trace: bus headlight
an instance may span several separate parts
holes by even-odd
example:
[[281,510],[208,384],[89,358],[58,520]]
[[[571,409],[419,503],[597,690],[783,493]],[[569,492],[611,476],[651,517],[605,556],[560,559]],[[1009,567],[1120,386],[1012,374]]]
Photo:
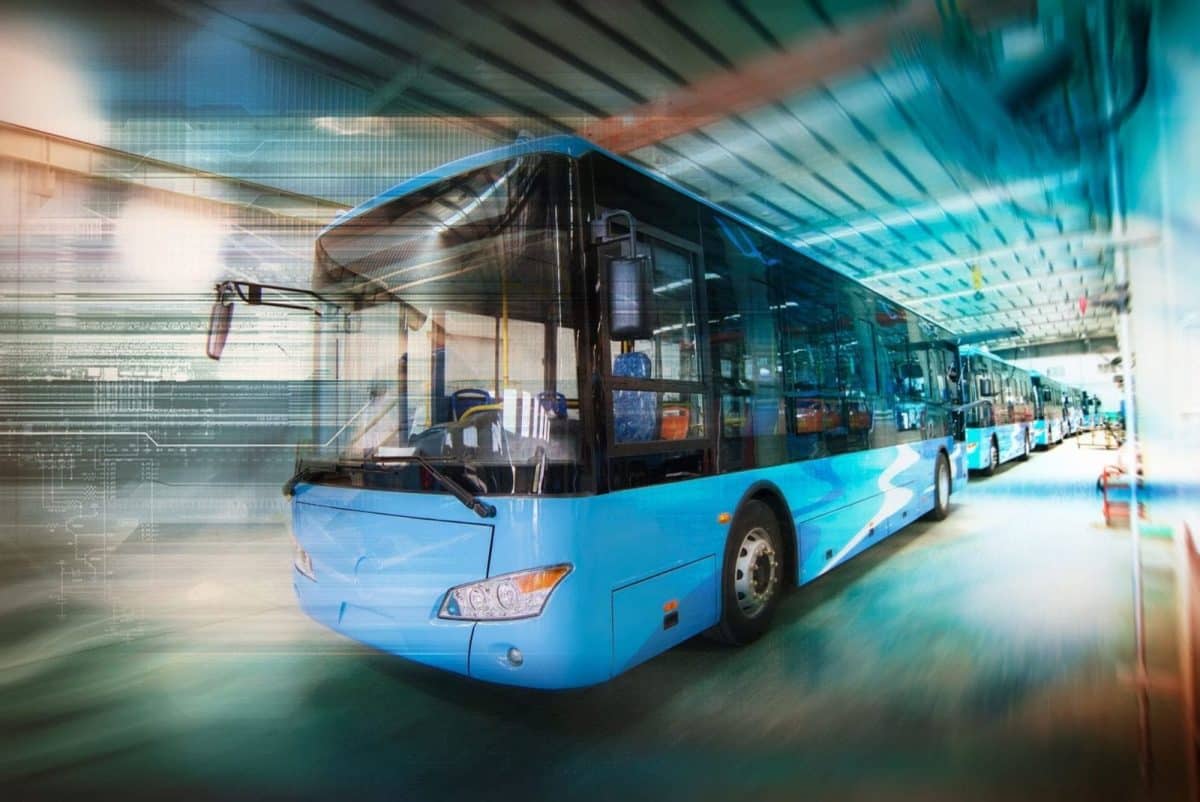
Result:
[[312,581],[316,581],[315,575],[310,555],[301,546],[297,540],[293,539],[294,547],[294,557],[293,561],[295,569]]
[[454,587],[447,592],[438,614],[440,618],[458,620],[500,620],[533,617],[540,615],[551,593],[573,568],[568,563],[555,566],[516,572]]

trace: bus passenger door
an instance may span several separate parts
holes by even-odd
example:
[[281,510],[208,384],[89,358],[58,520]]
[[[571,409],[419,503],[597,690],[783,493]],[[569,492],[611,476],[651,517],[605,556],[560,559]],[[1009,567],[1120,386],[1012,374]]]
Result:
[[604,412],[607,420],[610,490],[625,489],[703,475],[711,463],[712,441],[708,420],[705,353],[698,347],[702,300],[697,288],[700,273],[699,247],[633,219],[627,212],[612,212],[607,237],[597,245],[603,294],[608,301],[603,319],[601,343]]

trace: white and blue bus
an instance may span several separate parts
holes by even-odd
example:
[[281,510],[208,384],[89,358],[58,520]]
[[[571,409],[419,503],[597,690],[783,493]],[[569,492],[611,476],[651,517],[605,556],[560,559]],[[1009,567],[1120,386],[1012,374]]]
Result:
[[1034,387],[1034,420],[1032,426],[1034,448],[1046,449],[1063,441],[1067,431],[1067,388],[1058,382],[1033,370],[1029,375]]
[[[420,175],[341,217],[317,239],[313,287],[300,290],[321,304],[314,369],[320,430],[284,490],[291,496],[295,592],[308,615],[348,637],[419,662],[486,681],[544,688],[600,683],[703,631],[740,645],[763,634],[786,586],[810,582],[924,515],[940,520],[968,474],[952,420],[959,399],[956,345],[949,332],[806,257],[753,225],[575,137],[556,137],[495,149]],[[230,281],[220,287],[210,356],[220,355],[233,298],[264,304],[263,287]]]
[[961,349],[962,377],[961,382],[964,404],[963,417],[968,468],[991,476],[1002,463],[1015,459],[1027,460],[1034,446],[1032,429],[1035,409],[1035,392],[1029,372],[982,349],[968,346]]

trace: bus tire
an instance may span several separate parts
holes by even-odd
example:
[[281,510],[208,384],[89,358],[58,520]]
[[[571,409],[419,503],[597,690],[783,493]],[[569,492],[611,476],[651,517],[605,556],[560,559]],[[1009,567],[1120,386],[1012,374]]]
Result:
[[994,436],[989,439],[989,460],[987,465],[981,472],[986,476],[993,476],[998,468],[1000,463],[1000,457],[999,453],[998,442]]
[[939,453],[935,464],[934,487],[934,506],[927,516],[930,520],[939,521],[945,520],[948,516],[950,511],[950,497],[952,484],[950,466],[945,453]]
[[1024,443],[1022,455],[1018,458],[1023,462],[1028,460],[1032,451],[1031,438],[1030,431],[1026,430],[1024,439]]
[[767,631],[784,589],[784,556],[779,523],[770,507],[762,501],[748,500],[738,513],[727,537],[721,578],[722,610],[720,621],[712,634],[721,641],[735,645],[743,645],[754,641]]

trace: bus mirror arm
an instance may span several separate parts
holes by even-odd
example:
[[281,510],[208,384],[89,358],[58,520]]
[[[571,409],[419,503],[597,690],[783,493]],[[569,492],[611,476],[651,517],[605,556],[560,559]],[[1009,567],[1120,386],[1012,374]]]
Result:
[[272,285],[230,280],[215,285],[216,299],[211,309],[208,332],[206,352],[210,359],[219,360],[227,340],[235,303],[239,301],[248,305],[267,306],[311,312],[318,317],[322,316],[321,310],[313,306],[263,299],[263,290],[301,294],[314,298],[326,304],[331,303],[326,298],[310,290],[277,285]]
[[[628,239],[631,244],[630,255],[636,255],[636,221],[632,213],[625,210],[613,209],[604,212],[592,221],[592,243],[598,245],[621,241]],[[609,229],[610,220],[621,217],[625,218],[628,229],[626,234],[611,235]]]
[[229,289],[234,290],[241,301],[249,305],[259,305],[313,312],[316,316],[321,317],[322,313],[318,308],[311,306],[267,300],[263,300],[263,290],[268,290],[306,295],[327,304],[332,303],[327,299],[314,291],[278,285],[272,285],[234,281],[229,281],[217,285],[217,291],[219,299],[223,294],[227,298]]

